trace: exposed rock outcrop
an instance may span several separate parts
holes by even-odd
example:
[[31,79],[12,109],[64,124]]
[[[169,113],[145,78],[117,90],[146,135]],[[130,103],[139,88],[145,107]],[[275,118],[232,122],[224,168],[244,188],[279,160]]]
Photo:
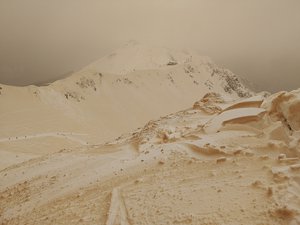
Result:
[[194,103],[193,108],[194,109],[201,110],[206,113],[211,114],[213,114],[218,113],[222,111],[221,107],[216,104],[219,103],[224,103],[224,99],[222,98],[220,94],[213,92],[209,92],[211,93],[207,93],[201,100]]

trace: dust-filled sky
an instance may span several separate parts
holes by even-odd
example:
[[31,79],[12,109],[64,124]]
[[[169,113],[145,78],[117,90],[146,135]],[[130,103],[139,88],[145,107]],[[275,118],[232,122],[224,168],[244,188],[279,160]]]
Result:
[[181,48],[192,48],[198,50],[200,54],[210,56],[217,63],[225,67],[255,83],[259,89],[272,91],[296,89],[300,87],[300,0],[295,0],[0,0],[0,83],[19,85],[46,82],[82,67],[99,58],[111,50],[131,39],[150,44]]

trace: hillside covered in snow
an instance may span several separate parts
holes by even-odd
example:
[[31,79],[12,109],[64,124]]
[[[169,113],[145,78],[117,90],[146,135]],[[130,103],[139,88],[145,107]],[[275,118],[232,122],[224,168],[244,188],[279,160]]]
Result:
[[[37,86],[17,87],[0,85],[0,109],[1,121],[0,138],[19,139],[14,144],[17,149],[19,144],[26,147],[27,143],[25,136],[41,136],[45,139],[50,138],[65,142],[65,147],[80,143],[97,144],[108,140],[139,127],[151,119],[155,119],[159,117],[188,107],[208,92],[216,92],[232,99],[251,96],[253,93],[244,86],[240,78],[229,71],[218,67],[209,59],[190,52],[170,50],[170,49],[142,45],[135,42],[131,42],[121,48],[82,69],[68,77],[45,86]],[[52,146],[47,146],[47,141],[42,141],[46,149]],[[38,141],[40,137],[33,140]],[[58,133],[65,133],[65,136]]]
[[247,88],[239,77],[226,69],[220,68],[209,59],[187,51],[176,51],[165,48],[151,47],[132,42],[67,77],[44,86],[15,87],[0,84],[0,224],[74,224],[139,225],[168,224],[195,225],[243,224],[292,225],[300,224],[300,115],[300,89],[290,92],[282,92],[271,95],[267,93],[255,93]]

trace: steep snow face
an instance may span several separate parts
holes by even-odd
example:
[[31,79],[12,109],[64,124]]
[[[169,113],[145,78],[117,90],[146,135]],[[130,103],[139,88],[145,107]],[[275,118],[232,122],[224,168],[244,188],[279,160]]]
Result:
[[265,113],[265,109],[257,108],[236,108],[238,109],[233,109],[226,111],[223,112],[217,116],[213,118],[206,124],[204,128],[205,132],[210,133],[214,133],[218,132],[221,127],[227,122],[229,121],[238,120],[238,119],[241,121],[246,119],[251,121],[254,120],[258,120]]
[[285,124],[287,125],[290,130],[296,131],[300,131],[300,89],[289,92],[280,92],[273,95],[263,102],[262,107],[266,108],[268,110],[271,117],[276,120],[280,120]]

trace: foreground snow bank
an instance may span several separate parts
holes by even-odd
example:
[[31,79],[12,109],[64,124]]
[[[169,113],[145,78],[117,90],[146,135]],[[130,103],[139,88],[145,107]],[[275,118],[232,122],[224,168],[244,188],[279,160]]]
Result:
[[300,89],[289,92],[280,92],[273,95],[268,98],[263,102],[262,107],[266,109],[268,113],[273,120],[281,120],[290,130],[295,131],[299,131],[300,129]]

